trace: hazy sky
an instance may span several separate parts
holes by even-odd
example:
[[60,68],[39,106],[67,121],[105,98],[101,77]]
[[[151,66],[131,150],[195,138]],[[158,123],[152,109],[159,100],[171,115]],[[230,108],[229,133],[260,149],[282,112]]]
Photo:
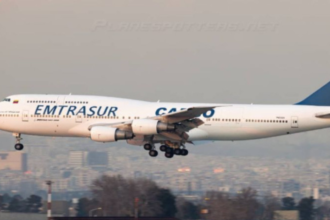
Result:
[[[330,0],[276,0],[271,1],[259,0],[74,0],[0,0],[0,72],[1,76],[0,97],[22,93],[90,94],[156,101],[234,103],[290,104],[301,100],[330,80]],[[299,144],[309,142],[317,144],[328,144],[330,130],[263,141],[250,142],[246,145],[269,144],[284,146],[291,143]],[[12,137],[0,133],[3,140],[14,141]]]

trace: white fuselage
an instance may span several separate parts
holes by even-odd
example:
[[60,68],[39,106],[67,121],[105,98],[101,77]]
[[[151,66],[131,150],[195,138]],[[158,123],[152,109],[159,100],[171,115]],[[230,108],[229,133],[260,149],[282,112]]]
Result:
[[[174,112],[194,106],[206,106],[210,104],[149,102],[117,98],[89,96],[59,95],[17,95],[9,97],[11,102],[0,102],[0,129],[9,132],[31,135],[69,137],[90,137],[90,133],[89,126],[96,124],[104,124],[120,122],[137,119],[141,119]],[[189,132],[189,141],[208,140],[244,140],[264,138],[283,135],[319,129],[330,127],[330,119],[317,118],[316,114],[324,112],[330,112],[330,107],[305,106],[297,105],[238,105],[234,104],[224,105],[220,105],[211,104],[214,106],[222,106],[215,109],[204,114],[199,117],[205,123]],[[12,103],[15,99],[18,103]]]

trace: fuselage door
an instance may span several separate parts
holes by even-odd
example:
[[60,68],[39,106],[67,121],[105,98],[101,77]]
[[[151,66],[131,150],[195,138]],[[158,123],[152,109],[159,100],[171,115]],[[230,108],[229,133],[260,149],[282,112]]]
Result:
[[299,128],[299,118],[295,116],[294,115],[291,119],[291,127],[294,128]]
[[84,115],[83,114],[79,114],[77,115],[76,116],[76,123],[82,123],[83,121]]
[[29,120],[29,111],[25,110],[24,112],[23,110],[22,118],[23,123],[24,122],[28,122]]
[[57,103],[57,105],[63,105],[65,101],[66,96],[62,95],[63,96],[58,96]]

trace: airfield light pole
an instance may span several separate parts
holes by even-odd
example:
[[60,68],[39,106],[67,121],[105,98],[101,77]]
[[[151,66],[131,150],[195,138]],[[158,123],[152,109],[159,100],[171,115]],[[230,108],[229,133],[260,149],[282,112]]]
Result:
[[47,181],[46,182],[46,183],[48,187],[48,203],[47,208],[48,206],[47,212],[47,216],[48,220],[51,220],[52,210],[52,186],[53,182],[49,180]]

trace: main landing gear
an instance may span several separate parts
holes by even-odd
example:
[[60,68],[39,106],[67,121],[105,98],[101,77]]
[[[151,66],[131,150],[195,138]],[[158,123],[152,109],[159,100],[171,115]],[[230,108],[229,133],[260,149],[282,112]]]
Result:
[[151,144],[148,143],[144,145],[144,149],[147,151],[149,151],[149,155],[152,157],[157,157],[158,155],[158,151],[155,150],[155,146]]
[[14,150],[20,151],[24,149],[24,145],[20,143],[23,138],[21,138],[21,134],[15,133],[13,135],[16,139],[16,143],[14,147],[16,149]]
[[165,157],[168,158],[173,158],[174,155],[181,156],[187,156],[189,153],[189,151],[184,148],[174,148],[176,149],[169,147],[171,146],[163,145],[160,147],[160,151],[165,152]]
[[[182,156],[187,156],[189,153],[189,151],[184,148],[186,147],[182,146],[182,148],[173,148],[167,145],[161,145],[160,147],[160,151],[164,152],[166,158],[172,158],[175,156],[173,155]],[[144,149],[147,151],[149,151],[149,155],[152,157],[157,157],[158,155],[158,151],[155,150],[155,148],[154,144],[148,143],[144,145]]]

